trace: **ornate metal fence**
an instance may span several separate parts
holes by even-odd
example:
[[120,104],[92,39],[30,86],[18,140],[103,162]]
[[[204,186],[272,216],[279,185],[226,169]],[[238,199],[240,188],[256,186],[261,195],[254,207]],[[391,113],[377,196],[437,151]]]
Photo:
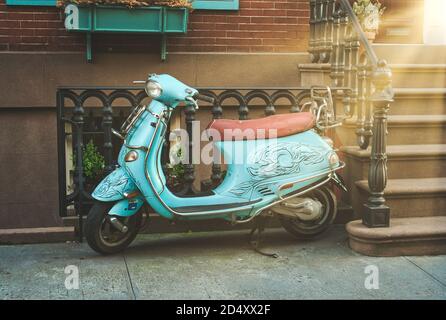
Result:
[[359,22],[348,0],[310,0],[310,30],[309,51],[313,63],[330,63],[331,67],[330,78],[334,87],[343,86],[350,88],[350,92],[346,90],[342,100],[346,113],[356,117],[356,134],[359,147],[366,150],[371,143],[371,160],[369,169],[368,182],[371,194],[364,206],[363,223],[370,227],[389,226],[390,210],[385,204],[384,191],[387,182],[386,151],[387,115],[390,104],[393,100],[393,90],[391,84],[392,73],[385,60],[378,59]]
[[[89,139],[93,140],[99,148],[99,152],[104,156],[105,168],[103,176],[113,170],[117,164],[116,160],[122,141],[113,136],[111,131],[112,127],[119,128],[121,124],[137,105],[148,102],[143,100],[148,98],[141,87],[60,87],[57,92],[59,175],[59,191],[60,215],[65,216],[69,215],[67,208],[71,208],[71,215],[76,215],[80,217],[87,214],[89,207],[92,203],[91,192],[94,185],[90,185],[85,176],[83,160],[84,146]],[[187,131],[192,137],[192,122],[199,116],[198,112],[209,115],[210,120],[224,117],[231,108],[232,112],[232,117],[236,116],[240,120],[252,118],[252,112],[258,116],[275,114],[277,112],[299,112],[302,105],[310,96],[309,88],[198,88],[201,93],[215,98],[215,104],[196,111],[193,107],[187,107],[182,108],[184,123]],[[196,166],[190,160],[184,167],[184,182],[179,194],[193,194],[198,192],[194,186],[196,179]],[[209,189],[220,183],[222,176],[222,168],[220,164],[212,164],[211,173],[208,178],[201,182],[201,189]],[[169,148],[165,146],[163,153],[163,162],[167,162]],[[67,173],[67,163],[73,166],[74,170]],[[82,235],[82,219],[79,219],[79,230]],[[336,92],[344,93],[343,88],[337,88]],[[189,148],[193,148],[190,139]],[[72,183],[66,180],[72,178]],[[190,158],[193,152],[189,152]]]

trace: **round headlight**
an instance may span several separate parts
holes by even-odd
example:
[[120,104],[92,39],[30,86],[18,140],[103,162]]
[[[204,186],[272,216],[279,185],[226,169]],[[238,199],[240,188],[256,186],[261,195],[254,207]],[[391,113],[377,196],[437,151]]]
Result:
[[158,98],[162,93],[162,89],[159,83],[158,83],[154,81],[150,80],[148,81],[147,81],[145,86],[145,90],[148,95],[149,96],[153,98]]

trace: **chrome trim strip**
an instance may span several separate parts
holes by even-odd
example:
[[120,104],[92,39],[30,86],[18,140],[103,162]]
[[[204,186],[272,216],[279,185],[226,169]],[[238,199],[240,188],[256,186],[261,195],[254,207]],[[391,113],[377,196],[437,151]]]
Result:
[[144,146],[132,146],[125,144],[124,143],[125,147],[126,147],[130,149],[137,149],[142,150],[146,152],[148,151],[148,148]]
[[112,134],[113,134],[122,140],[126,141],[125,140],[125,137],[120,133],[113,128],[111,128],[111,130]]
[[146,111],[147,111],[157,119],[161,118],[160,117],[160,115],[156,114],[155,113],[151,111],[150,106],[151,105],[148,105],[145,107]]
[[[289,182],[281,185],[278,189],[280,191],[283,187],[284,186],[290,184],[290,183],[294,185],[294,184],[309,180],[322,176],[327,175],[331,175],[338,170],[343,168],[345,167],[345,163],[343,162],[339,162],[340,164],[337,168],[328,170],[318,174],[310,176],[305,178],[299,179],[293,182]],[[276,195],[280,198],[278,199],[283,199],[283,196],[282,196],[278,194]]]

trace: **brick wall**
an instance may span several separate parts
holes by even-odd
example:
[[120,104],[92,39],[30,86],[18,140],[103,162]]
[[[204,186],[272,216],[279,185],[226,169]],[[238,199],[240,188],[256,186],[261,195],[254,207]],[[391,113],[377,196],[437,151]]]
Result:
[[[187,34],[179,36],[170,36],[168,43],[168,51],[173,52],[287,52],[306,51],[308,35],[308,19],[309,13],[308,0],[240,0],[240,11],[203,11],[197,10],[191,13]],[[0,0],[0,51],[81,51],[85,49],[85,35],[81,33],[69,33],[64,29],[62,9],[52,7],[6,6],[5,0]],[[106,51],[119,52],[159,52],[159,36],[151,35],[95,34],[93,38],[93,49],[102,52]]]

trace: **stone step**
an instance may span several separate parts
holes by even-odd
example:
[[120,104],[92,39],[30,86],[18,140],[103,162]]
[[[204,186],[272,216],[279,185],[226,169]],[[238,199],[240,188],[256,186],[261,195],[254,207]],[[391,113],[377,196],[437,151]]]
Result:
[[32,228],[8,229],[0,229],[0,244],[18,244],[41,243],[62,242],[75,240],[75,236],[74,227],[64,226],[66,227],[54,227]]
[[[424,144],[422,145],[388,145],[387,150],[388,162],[387,160],[388,176],[391,179],[430,178],[441,177],[446,177],[446,144]],[[354,176],[356,180],[367,179],[370,160],[370,147],[365,150],[355,146],[340,147],[350,175]]]
[[415,218],[391,218],[389,228],[369,228],[363,225],[359,220],[348,223],[346,229],[349,235],[349,245],[355,251],[362,254],[370,256],[394,256],[417,255],[417,256],[446,254],[446,217],[420,217]]
[[[392,71],[392,86],[398,90],[398,88],[407,89],[417,89],[430,88],[439,89],[446,88],[446,64],[438,63],[427,63],[423,64],[417,63],[408,63],[404,64],[400,63],[388,64]],[[331,64],[298,64],[298,75],[301,87],[308,87],[314,85],[329,85],[333,82],[330,77],[331,69]]]
[[395,87],[394,90],[395,96],[394,101],[390,106],[389,115],[407,115],[446,114],[446,88],[399,88]]
[[388,139],[388,144],[442,144],[446,143],[446,114],[442,115],[431,115],[427,114],[425,115],[391,115],[388,119],[389,132]]
[[[442,216],[446,216],[446,177],[438,178],[399,179],[389,179],[385,191],[386,204],[391,208],[391,217],[398,218],[419,217]],[[355,183],[358,190],[358,200],[363,203],[366,201],[369,195],[369,189],[367,180],[360,180]],[[360,210],[357,204],[355,209]]]
[[372,46],[379,59],[385,59],[390,64],[437,64],[435,63],[446,64],[446,45],[435,45],[413,44],[373,44]]
[[395,88],[446,88],[446,64],[391,64],[390,67],[393,74],[392,83]]
[[[390,145],[415,144],[446,144],[446,115],[432,115],[426,114],[424,115],[388,115],[388,129],[387,144]],[[337,136],[341,145],[356,145],[356,136],[354,132],[356,128],[356,119],[352,118],[346,120],[343,126],[342,126],[337,129]]]
[[[446,114],[446,88],[394,88],[394,100],[390,105],[388,113],[390,115],[437,115]],[[342,99],[337,99],[336,102],[339,115],[343,112],[342,105]]]

